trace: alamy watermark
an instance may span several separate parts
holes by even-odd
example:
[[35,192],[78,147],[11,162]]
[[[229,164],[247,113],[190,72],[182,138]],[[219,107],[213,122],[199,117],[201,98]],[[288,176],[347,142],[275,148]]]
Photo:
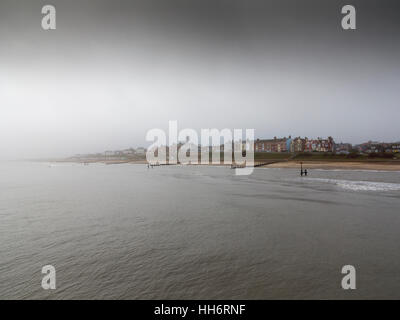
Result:
[[351,289],[354,290],[356,289],[356,270],[354,266],[352,265],[344,265],[342,268],[341,273],[346,275],[342,278],[341,284],[342,288],[342,289],[347,290]]
[[148,131],[146,135],[146,141],[154,142],[148,147],[146,155],[147,162],[152,165],[179,164],[187,165],[190,164],[195,165],[199,164],[206,165],[212,164],[217,165],[223,164],[228,165],[235,169],[236,175],[250,175],[254,169],[254,129],[224,129],[220,130],[216,129],[200,129],[200,139],[196,130],[188,128],[178,131],[178,125],[177,121],[169,121],[168,135],[164,130],[155,128]]
[[[344,30],[356,30],[356,10],[354,6],[349,4],[341,7],[341,13],[346,15],[342,17],[341,25]],[[41,11],[43,15],[41,23],[43,30],[56,30],[56,10],[54,5],[50,5],[43,6]]]
[[46,265],[42,267],[42,274],[46,275],[44,276],[43,276],[42,280],[41,285],[44,290],[50,290],[48,289],[55,290],[56,288],[56,271],[54,266],[50,265]]
[[47,5],[43,6],[41,11],[44,15],[42,18],[41,25],[44,30],[55,30],[56,28],[56,10],[54,6],[52,5]]
[[356,10],[354,6],[350,5],[346,5],[342,7],[341,12],[342,14],[346,14],[342,19],[341,24],[343,29],[346,30],[355,30],[356,28]]

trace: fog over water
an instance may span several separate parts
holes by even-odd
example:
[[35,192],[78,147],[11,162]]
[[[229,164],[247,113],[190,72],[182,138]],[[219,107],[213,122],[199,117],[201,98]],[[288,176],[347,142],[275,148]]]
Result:
[[145,134],[151,128],[166,128],[169,120],[178,120],[180,128],[254,128],[258,137],[298,135],[312,137],[332,135],[337,141],[358,143],[369,139],[391,141],[400,140],[398,131],[400,79],[400,13],[398,1],[351,1],[357,10],[357,31],[343,31],[340,26],[342,1],[224,1],[184,0],[121,1],[51,1],[57,11],[57,30],[43,31],[41,25],[43,0],[15,1],[3,0],[0,4],[0,38],[2,46],[0,53],[0,147],[4,159],[61,156],[146,145]]

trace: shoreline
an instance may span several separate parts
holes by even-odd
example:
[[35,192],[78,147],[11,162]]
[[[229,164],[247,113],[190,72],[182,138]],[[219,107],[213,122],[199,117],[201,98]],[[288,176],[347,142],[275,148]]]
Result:
[[377,162],[345,161],[347,162],[335,161],[287,161],[285,162],[280,162],[271,164],[264,167],[277,168],[300,168],[300,162],[303,162],[303,169],[321,169],[332,170],[339,169],[352,170],[356,170],[395,171],[400,171],[400,162],[384,162],[386,161]]
[[[400,161],[311,161],[289,160],[282,160],[284,161],[279,161],[262,166],[259,168],[278,168],[282,169],[286,168],[295,169],[299,169],[302,161],[304,169],[320,169],[333,170],[337,169],[352,170],[371,170],[380,171],[378,170],[387,171],[400,171]],[[47,161],[50,162],[65,162],[86,164],[97,163],[102,163],[107,165],[116,164],[142,164],[147,165],[147,160],[96,160],[92,159],[85,161],[73,161],[68,159],[66,160],[59,160]],[[191,164],[198,166],[206,165],[217,166],[226,166],[230,167],[230,164],[220,163],[222,164]],[[256,161],[254,165],[260,164],[267,161]]]

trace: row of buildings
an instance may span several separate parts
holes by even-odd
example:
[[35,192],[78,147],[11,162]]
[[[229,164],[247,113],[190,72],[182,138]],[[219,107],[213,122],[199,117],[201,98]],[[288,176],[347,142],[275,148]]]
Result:
[[[256,139],[254,142],[254,152],[260,152],[279,153],[286,152],[291,153],[314,152],[344,154],[348,154],[351,152],[355,152],[363,154],[384,153],[400,153],[400,142],[393,143],[377,142],[369,141],[361,144],[355,145],[348,143],[335,143],[332,137],[311,139],[298,137],[292,138],[290,135],[289,137],[268,139]],[[110,151],[89,155],[75,155],[76,158],[86,158],[90,157],[99,158],[103,157],[108,158],[124,158],[141,157],[145,156],[147,150],[141,147],[136,149],[132,148],[122,150]],[[219,152],[224,150],[224,145],[218,146],[204,146],[198,145],[198,152]],[[176,145],[178,151],[185,142],[181,142]],[[252,145],[250,140],[242,144]],[[247,146],[242,149],[246,150]]]
[[[335,148],[335,143],[332,137],[328,137],[327,139],[320,138],[314,139],[303,138],[299,137],[293,138],[290,136],[287,138],[279,138],[275,137],[272,139],[257,139],[254,143],[254,152],[290,152],[294,153],[303,152],[334,152]],[[350,151],[351,147],[350,145],[350,149],[347,151]]]
[[133,148],[128,148],[130,149],[112,151],[110,150],[104,152],[104,155],[107,156],[111,157],[114,156],[128,156],[141,155],[145,155],[146,151],[146,149],[142,147],[140,147],[135,149]]
[[76,160],[93,160],[106,159],[121,160],[129,158],[133,158],[144,157],[146,153],[146,149],[141,147],[135,149],[133,148],[126,149],[122,150],[114,150],[116,151],[108,150],[103,152],[90,154],[77,154],[71,157],[71,159]]
[[396,153],[400,152],[400,142],[392,143],[391,143],[369,141],[364,143],[354,146],[354,149],[361,153],[371,154],[374,153]]
[[306,152],[328,152],[340,154],[348,154],[353,151],[366,154],[373,153],[396,153],[400,152],[400,142],[390,143],[369,141],[355,146],[349,143],[335,143],[332,137],[324,138],[319,137],[315,139],[304,138],[298,137],[294,138],[290,137],[279,138],[275,137],[272,139],[257,139],[254,143],[254,152],[289,152],[293,153]]

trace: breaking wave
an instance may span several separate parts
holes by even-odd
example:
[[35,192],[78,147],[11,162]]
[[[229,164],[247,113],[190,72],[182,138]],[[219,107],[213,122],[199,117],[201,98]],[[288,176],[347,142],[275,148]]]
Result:
[[333,184],[346,190],[359,191],[400,191],[400,184],[398,183],[372,182],[374,181],[362,181],[342,180],[334,179],[312,178],[308,178],[307,180],[319,181]]

